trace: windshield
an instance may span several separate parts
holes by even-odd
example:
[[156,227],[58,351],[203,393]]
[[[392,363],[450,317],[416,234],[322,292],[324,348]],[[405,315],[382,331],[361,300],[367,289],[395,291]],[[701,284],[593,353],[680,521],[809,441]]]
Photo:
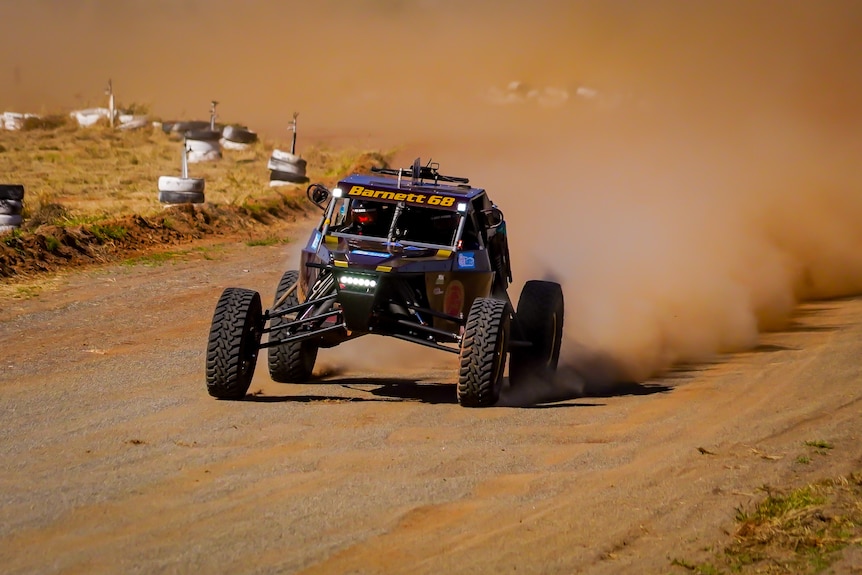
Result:
[[336,208],[330,231],[337,236],[356,236],[384,241],[394,241],[406,244],[450,247],[456,244],[462,213],[410,205],[400,206],[395,204],[356,199],[352,199],[345,202]]

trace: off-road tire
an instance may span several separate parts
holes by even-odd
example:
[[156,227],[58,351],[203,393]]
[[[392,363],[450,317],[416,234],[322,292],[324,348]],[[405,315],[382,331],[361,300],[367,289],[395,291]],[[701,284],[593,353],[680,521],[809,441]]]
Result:
[[23,200],[24,194],[24,186],[20,184],[0,184],[0,199]]
[[[300,383],[306,381],[311,377],[318,352],[318,345],[309,340],[285,343],[268,348],[268,361],[270,375],[273,381],[281,383]],[[291,270],[284,273],[277,287],[274,304],[299,280],[299,271]],[[297,305],[301,303],[297,294],[298,290],[294,290],[279,307],[285,308]],[[282,316],[270,319],[270,328],[275,328],[291,320]],[[269,337],[277,338],[284,335],[284,331],[274,333]]]
[[13,200],[0,198],[0,215],[11,215],[20,214],[23,208],[23,204],[21,200]]
[[559,284],[553,282],[530,280],[524,285],[517,305],[516,322],[522,333],[523,338],[531,343],[530,347],[514,347],[510,357],[509,380],[511,385],[516,386],[527,381],[549,381],[556,371],[559,359],[563,332],[564,306],[563,292]]
[[511,314],[511,307],[508,301],[489,298],[477,298],[471,306],[461,344],[459,378],[457,388],[458,403],[466,407],[484,407],[493,405],[498,401],[502,384],[509,338]]
[[241,288],[226,288],[222,294],[215,308],[208,342],[206,358],[206,383],[209,394],[219,399],[237,400],[245,397],[254,374],[262,332],[262,307],[259,292]]

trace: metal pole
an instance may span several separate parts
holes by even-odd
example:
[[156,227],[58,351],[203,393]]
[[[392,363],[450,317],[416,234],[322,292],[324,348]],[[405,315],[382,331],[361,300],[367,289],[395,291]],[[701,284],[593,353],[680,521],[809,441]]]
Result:
[[217,106],[219,102],[217,101],[211,101],[211,114],[210,129],[211,131],[215,131],[216,110],[216,106]]
[[295,154],[296,143],[297,135],[297,120],[298,114],[296,111],[293,115],[293,119],[291,123],[291,127],[293,132],[291,148],[291,154]]
[[182,178],[187,180],[188,176],[188,157],[187,159],[188,149],[185,137],[183,141],[182,166]]

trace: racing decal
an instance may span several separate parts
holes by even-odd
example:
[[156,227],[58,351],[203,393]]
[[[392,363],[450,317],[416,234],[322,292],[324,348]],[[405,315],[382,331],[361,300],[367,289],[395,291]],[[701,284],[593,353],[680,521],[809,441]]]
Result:
[[459,317],[462,312],[464,301],[465,293],[463,284],[460,281],[456,280],[450,283],[447,287],[444,296],[443,311],[448,315]]
[[347,194],[348,196],[397,201],[403,201],[407,203],[413,204],[446,207],[453,207],[456,201],[455,197],[432,194],[414,193],[396,192],[381,190],[376,190],[356,185],[351,187]]
[[476,266],[475,255],[473,252],[463,252],[458,254],[457,263],[457,267],[460,269],[475,269]]
[[333,262],[336,267],[347,268],[348,266],[348,262],[339,260],[336,260]]
[[380,272],[387,273],[392,271],[392,266],[379,265],[376,267],[376,271]]

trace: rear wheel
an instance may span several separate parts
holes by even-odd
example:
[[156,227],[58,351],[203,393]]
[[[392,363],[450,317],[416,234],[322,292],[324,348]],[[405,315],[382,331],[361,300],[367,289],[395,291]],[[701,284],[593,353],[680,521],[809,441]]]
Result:
[[[268,348],[268,360],[270,376],[274,381],[282,383],[302,383],[311,377],[318,352],[318,345],[309,340],[298,342],[290,342],[277,345]],[[300,301],[295,286],[299,278],[299,271],[291,270],[284,273],[278,285],[275,297],[275,305],[292,288],[294,288],[281,305],[273,307],[272,312],[298,305]],[[276,329],[292,320],[294,314],[286,316],[272,318],[270,322],[270,338],[274,340],[288,335],[288,331]]]
[[206,359],[206,379],[207,389],[210,395],[219,399],[240,399],[244,397],[250,385],[254,373],[262,332],[262,308],[260,296],[256,291],[239,288],[226,288],[222,294],[216,306],[209,336]]
[[460,405],[467,407],[484,407],[493,405],[498,401],[502,384],[509,338],[511,307],[508,301],[486,298],[477,298],[472,305],[469,312],[460,351],[460,365],[457,395]]
[[556,371],[559,359],[563,329],[564,309],[563,293],[559,283],[533,280],[526,283],[519,298],[516,315],[516,321],[525,339],[531,343],[531,347],[517,347],[512,350],[510,364],[510,384],[514,386],[530,380],[547,381],[551,379]]

